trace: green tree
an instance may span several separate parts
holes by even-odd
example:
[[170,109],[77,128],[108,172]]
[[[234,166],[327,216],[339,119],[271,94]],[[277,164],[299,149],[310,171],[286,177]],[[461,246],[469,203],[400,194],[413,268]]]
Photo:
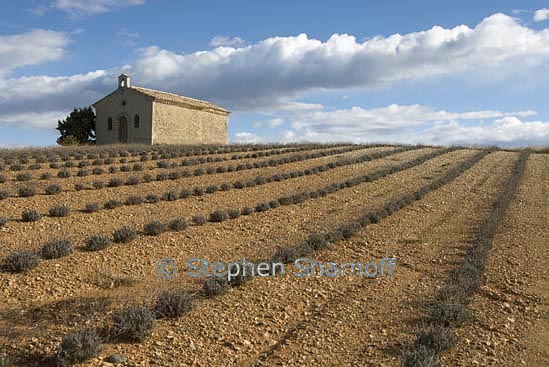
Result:
[[75,140],[79,143],[83,144],[88,143],[95,142],[95,133],[96,117],[94,112],[91,107],[74,109],[66,119],[62,121],[58,121],[58,127],[56,128],[60,133],[61,136],[57,139],[57,143],[61,145],[65,145],[69,142],[74,142]]

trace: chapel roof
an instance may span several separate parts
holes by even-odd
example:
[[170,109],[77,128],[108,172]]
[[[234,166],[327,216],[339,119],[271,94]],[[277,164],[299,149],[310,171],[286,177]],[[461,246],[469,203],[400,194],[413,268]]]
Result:
[[170,104],[180,105],[184,107],[187,107],[203,109],[211,109],[216,111],[223,112],[228,114],[229,111],[221,107],[209,102],[178,95],[170,93],[146,88],[133,86],[129,88],[154,98],[155,102]]
[[[175,94],[142,87],[130,86],[122,89],[129,89],[153,98],[155,102],[159,103],[175,105],[188,108],[202,110],[208,110],[219,113],[227,114],[231,113],[228,110],[209,102],[196,99]],[[108,95],[102,98],[93,104],[94,106],[105,99],[114,94],[119,90],[117,89]]]

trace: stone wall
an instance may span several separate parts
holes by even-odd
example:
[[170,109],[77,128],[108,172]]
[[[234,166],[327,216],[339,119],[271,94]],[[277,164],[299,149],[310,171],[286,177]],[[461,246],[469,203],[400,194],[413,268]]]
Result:
[[[152,112],[153,98],[132,90],[131,88],[119,88],[108,96],[95,104],[96,114],[96,139],[98,145],[107,144],[119,144],[119,121],[120,117],[125,116],[128,121],[127,136],[128,134],[128,143],[141,144],[152,144]],[[139,114],[139,128],[134,128],[134,117]],[[108,120],[109,116],[113,121],[113,126],[112,130],[108,130]]]
[[176,105],[153,102],[153,115],[154,123],[152,140],[153,144],[227,144],[228,115],[220,112],[208,111],[182,107]]
[[[128,143],[139,144],[186,144],[190,145],[201,144],[227,144],[228,114],[214,110],[202,110],[198,108],[177,106],[179,105],[155,102],[153,97],[146,95],[131,88],[119,88],[112,93],[95,104],[96,114],[96,137],[98,145],[119,143],[119,125],[121,116],[128,120],[127,129]],[[134,127],[134,119],[137,114],[140,122],[138,128]],[[108,118],[112,118],[112,130],[108,129]]]

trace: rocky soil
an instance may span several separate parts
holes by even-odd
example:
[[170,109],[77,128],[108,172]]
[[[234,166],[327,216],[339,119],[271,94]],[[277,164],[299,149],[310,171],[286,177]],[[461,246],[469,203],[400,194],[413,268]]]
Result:
[[[141,343],[105,343],[100,354],[81,366],[299,366],[307,364],[326,366],[399,366],[403,348],[412,341],[438,288],[443,284],[449,272],[456,267],[511,171],[519,153],[495,151],[449,183],[353,236],[315,253],[313,258],[324,263],[367,262],[396,257],[393,276],[296,277],[292,266],[287,264],[285,276],[255,278],[221,296],[210,298],[198,296],[190,313],[174,320],[158,320],[151,336]],[[441,155],[418,166],[321,197],[222,222],[190,227],[183,232],[167,232],[155,237],[140,235],[133,241],[95,252],[78,251],[61,259],[43,261],[35,268],[23,274],[0,273],[0,351],[14,356],[15,365],[43,366],[54,365],[53,357],[64,334],[89,326],[102,327],[108,324],[113,311],[131,303],[147,303],[161,290],[177,287],[199,292],[202,284],[185,274],[185,262],[191,258],[225,261],[256,260],[270,257],[279,246],[297,244],[314,231],[323,232],[351,221],[366,210],[379,208],[388,200],[407,193],[438,178],[478,152],[464,149]],[[549,364],[545,343],[548,339],[547,307],[548,227],[548,155],[531,154],[527,171],[494,241],[482,289],[470,305],[475,318],[455,330],[458,344],[443,356],[443,365],[544,366]],[[247,188],[169,202],[128,206],[91,213],[74,212],[67,218],[46,217],[30,224],[17,221],[23,208],[29,207],[44,212],[60,200],[75,208],[133,194],[163,193],[168,190],[205,185],[303,169],[371,152],[395,148],[372,148],[272,167],[115,188],[0,200],[0,215],[13,219],[0,231],[1,257],[19,249],[39,250],[46,240],[63,237],[80,246],[94,233],[108,234],[126,224],[140,231],[149,221],[206,215],[216,209],[240,208],[305,190],[311,190],[415,159],[435,149],[417,149],[355,165],[338,167],[321,173]],[[154,272],[157,259],[171,257],[181,266],[172,280],[160,280]]]

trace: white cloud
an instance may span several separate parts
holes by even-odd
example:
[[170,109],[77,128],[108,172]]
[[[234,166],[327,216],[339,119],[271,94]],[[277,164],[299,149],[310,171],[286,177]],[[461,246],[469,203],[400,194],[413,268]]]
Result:
[[25,148],[29,146],[25,145],[24,145],[16,143],[4,142],[0,142],[0,149],[8,149],[13,150],[11,149]]
[[530,11],[523,9],[513,9],[512,12],[512,14],[516,15],[518,14],[525,13],[529,13]]
[[40,17],[45,15],[50,9],[48,6],[43,5],[39,5],[39,6],[33,8],[27,9],[25,10],[29,13],[35,16],[39,16]]
[[[20,115],[20,126],[55,128],[56,118],[49,122],[31,123],[25,119],[31,112],[48,116],[80,106],[87,106],[116,88],[116,75],[122,70],[132,75],[134,84],[210,100],[232,110],[260,111],[290,121],[294,120],[295,139],[332,138],[348,138],[363,131],[362,122],[367,118],[370,123],[366,133],[389,140],[391,136],[398,140],[404,138],[411,127],[424,127],[425,122],[502,118],[510,116],[496,111],[482,111],[466,114],[432,110],[423,106],[393,106],[368,110],[360,109],[325,112],[319,104],[299,102],[295,99],[310,92],[341,91],[357,87],[366,88],[405,79],[413,81],[439,75],[478,75],[479,79],[488,76],[532,70],[539,65],[546,65],[549,60],[549,29],[539,30],[532,29],[503,14],[496,14],[482,20],[474,29],[464,25],[449,29],[436,26],[426,31],[375,37],[358,43],[352,35],[333,34],[327,41],[311,39],[304,34],[293,37],[275,37],[242,47],[218,47],[211,50],[182,54],[154,47],[140,49],[140,57],[134,65],[62,77],[35,76],[0,80],[0,121],[14,123]],[[30,42],[35,46],[26,48],[25,42],[0,42],[0,71],[5,73],[23,65],[51,60],[61,57],[66,37],[56,42]],[[87,5],[94,10],[113,9],[114,1],[79,1],[63,2],[67,8]],[[243,131],[236,139],[260,139],[257,135]],[[115,3],[137,5],[143,1],[123,1]],[[45,45],[47,51],[28,56]],[[525,117],[527,113],[510,115]],[[12,54],[21,56],[14,59]]]
[[139,38],[141,37],[140,33],[136,32],[131,32],[127,30],[129,29],[123,28],[116,32],[116,36],[118,37],[129,38]]
[[78,28],[73,31],[69,33],[72,35],[79,35],[85,33],[85,29],[81,28]]
[[275,118],[265,121],[263,121],[255,122],[253,126],[255,127],[253,128],[259,128],[263,127],[274,128],[279,126],[283,124],[284,122],[285,121],[281,118]]
[[50,61],[55,61],[61,59],[65,52],[64,47],[70,42],[65,33],[48,30],[37,29],[25,33],[6,36],[0,36],[0,77],[19,67],[38,64]]
[[144,4],[146,0],[55,0],[51,5],[51,7],[64,11],[73,15],[91,15],[109,12],[124,7],[140,5]]
[[483,75],[514,73],[549,61],[549,30],[534,30],[518,23],[514,18],[501,14],[496,14],[486,18],[473,28],[463,25],[448,29],[436,26],[426,31],[383,37],[379,36],[360,43],[353,36],[345,34],[334,34],[325,42],[310,38],[303,34],[293,37],[273,37],[245,47],[219,47],[213,50],[196,52],[191,54],[178,54],[168,50],[152,47],[142,50],[142,56],[135,66],[135,74],[146,84],[180,92],[191,92],[199,98],[211,98],[234,109],[262,108],[276,104],[282,104],[308,92],[356,87],[370,87],[405,79],[415,80],[431,76],[474,72]]
[[494,121],[486,125],[466,126],[455,121],[439,123],[424,131],[421,136],[424,140],[436,144],[447,144],[470,145],[476,144],[485,145],[512,146],[510,147],[547,145],[549,141],[549,122],[535,121],[523,121],[514,116],[508,116]]
[[263,112],[275,111],[278,113],[282,112],[295,114],[295,113],[321,110],[325,107],[321,104],[310,103],[291,101],[273,101],[270,105],[261,107]]
[[523,111],[506,113],[497,111],[449,112],[442,110],[435,110],[427,106],[415,105],[402,106],[394,104],[383,108],[367,109],[356,107],[344,110],[316,112],[302,115],[291,124],[297,141],[316,141],[391,142],[441,144],[458,144],[469,145],[474,144],[512,146],[548,144],[549,139],[549,122],[534,121],[525,123],[518,118],[535,115],[535,111]]
[[536,22],[544,21],[548,19],[549,19],[549,9],[545,8],[543,8],[535,11],[533,19]]
[[[17,113],[10,115],[4,115],[0,116],[0,124],[7,124],[17,126],[21,126],[28,129],[45,130],[51,130],[57,127],[57,121],[66,118],[68,114],[67,111],[50,111],[46,112],[38,112],[40,113],[32,112]],[[20,121],[25,121],[25,124],[21,124]]]
[[0,78],[0,123],[11,124],[23,127],[36,129],[51,130],[56,127],[57,119],[63,118],[75,107],[82,107],[87,106],[104,96],[108,91],[116,88],[116,72],[101,70],[85,74],[66,77],[48,77],[42,76],[17,78],[4,80]]
[[227,36],[222,36],[218,35],[218,36],[213,37],[209,44],[213,47],[223,47],[225,46],[240,47],[245,45],[245,42],[242,38],[238,37],[231,38]]
[[141,37],[141,34],[137,32],[131,32],[127,29],[125,28],[121,28],[120,30],[116,32],[116,36],[121,39],[123,44],[130,47],[134,47],[137,45],[136,40]]
[[371,109],[364,109],[360,107],[354,107],[347,109],[332,111],[319,111],[312,113],[303,115],[302,120],[298,119],[291,124],[293,128],[297,129],[329,126],[334,129],[340,129],[346,127],[350,127],[357,130],[360,134],[363,128],[365,133],[373,131],[384,132],[390,132],[395,129],[419,126],[431,121],[470,120],[476,120],[505,117],[506,116],[530,116],[536,113],[533,111],[523,111],[507,113],[489,110],[459,113],[449,112],[442,110],[434,110],[428,106],[418,105],[401,105],[393,104],[386,107]]
[[289,143],[293,142],[297,139],[297,135],[295,131],[289,130],[285,130],[278,134],[276,138],[274,141],[282,143]]
[[262,142],[262,139],[257,135],[253,133],[247,132],[238,132],[240,133],[236,133],[230,140],[230,143],[237,144],[258,144]]

